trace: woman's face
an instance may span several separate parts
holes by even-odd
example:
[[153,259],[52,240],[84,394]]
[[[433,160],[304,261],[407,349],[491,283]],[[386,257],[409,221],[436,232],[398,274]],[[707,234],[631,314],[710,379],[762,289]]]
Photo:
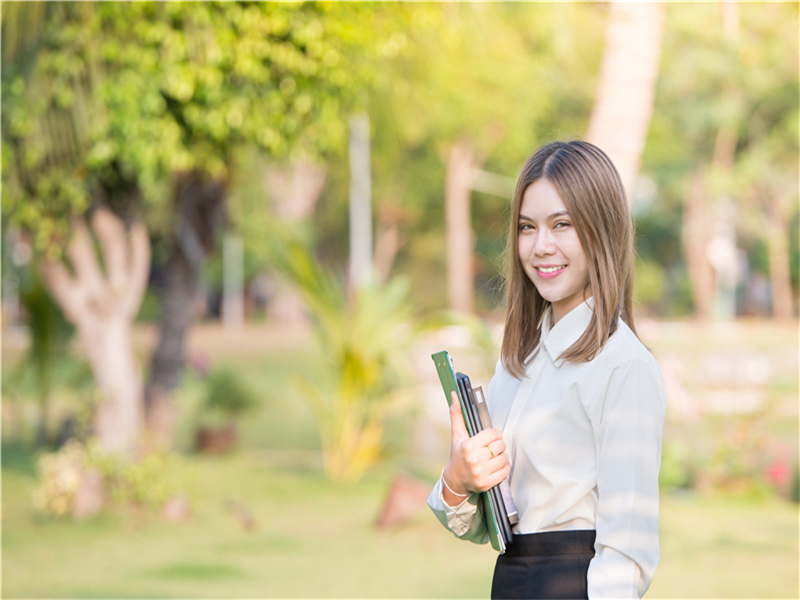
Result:
[[518,251],[520,262],[526,274],[543,298],[551,303],[554,324],[591,295],[589,288],[589,264],[572,221],[563,201],[549,180],[542,178],[529,185],[523,195],[518,225]]

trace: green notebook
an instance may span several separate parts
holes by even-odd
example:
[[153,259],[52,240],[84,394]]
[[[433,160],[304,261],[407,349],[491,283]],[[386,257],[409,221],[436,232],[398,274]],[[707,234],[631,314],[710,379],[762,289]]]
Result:
[[[447,351],[441,351],[432,355],[448,405],[451,405],[451,393],[455,390],[461,403],[462,413],[469,435],[473,436],[483,429],[474,400],[471,396],[471,389],[460,389],[452,361]],[[480,494],[478,509],[481,510],[488,532],[490,541],[493,548],[502,554],[506,549],[512,538],[508,515],[499,491],[499,485],[491,490]],[[464,376],[460,374],[463,379],[469,380]]]

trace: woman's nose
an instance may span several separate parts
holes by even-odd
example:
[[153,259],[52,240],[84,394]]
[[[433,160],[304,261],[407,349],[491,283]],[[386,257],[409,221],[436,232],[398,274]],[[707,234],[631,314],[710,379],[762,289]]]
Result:
[[535,254],[539,256],[544,256],[552,254],[555,252],[554,240],[551,232],[545,228],[541,228],[537,233],[535,243],[533,249]]

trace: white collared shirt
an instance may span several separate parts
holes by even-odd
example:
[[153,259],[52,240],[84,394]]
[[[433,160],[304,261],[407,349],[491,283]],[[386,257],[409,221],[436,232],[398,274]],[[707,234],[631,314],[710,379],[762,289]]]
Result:
[[[633,598],[643,595],[652,580],[659,558],[658,521],[658,478],[661,456],[661,440],[666,401],[662,378],[655,359],[623,321],[600,352],[590,362],[576,363],[559,360],[559,356],[579,338],[591,321],[592,299],[566,314],[551,330],[548,317],[543,324],[540,344],[526,368],[526,378],[521,381],[509,374],[498,360],[495,374],[487,388],[486,399],[494,426],[502,430],[512,468],[509,481],[520,519],[513,532],[521,534],[563,530],[596,529],[595,558],[590,563],[588,578],[589,597]],[[427,501],[441,522],[459,537],[480,543],[487,541],[486,529],[476,508],[477,495],[473,495],[456,507],[449,507],[442,498],[440,479]]]

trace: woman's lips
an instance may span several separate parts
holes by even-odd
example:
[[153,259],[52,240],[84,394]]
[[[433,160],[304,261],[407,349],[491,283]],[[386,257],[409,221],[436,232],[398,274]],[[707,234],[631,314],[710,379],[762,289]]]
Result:
[[543,279],[552,279],[556,277],[562,273],[565,269],[567,265],[544,265],[535,267],[538,275]]

